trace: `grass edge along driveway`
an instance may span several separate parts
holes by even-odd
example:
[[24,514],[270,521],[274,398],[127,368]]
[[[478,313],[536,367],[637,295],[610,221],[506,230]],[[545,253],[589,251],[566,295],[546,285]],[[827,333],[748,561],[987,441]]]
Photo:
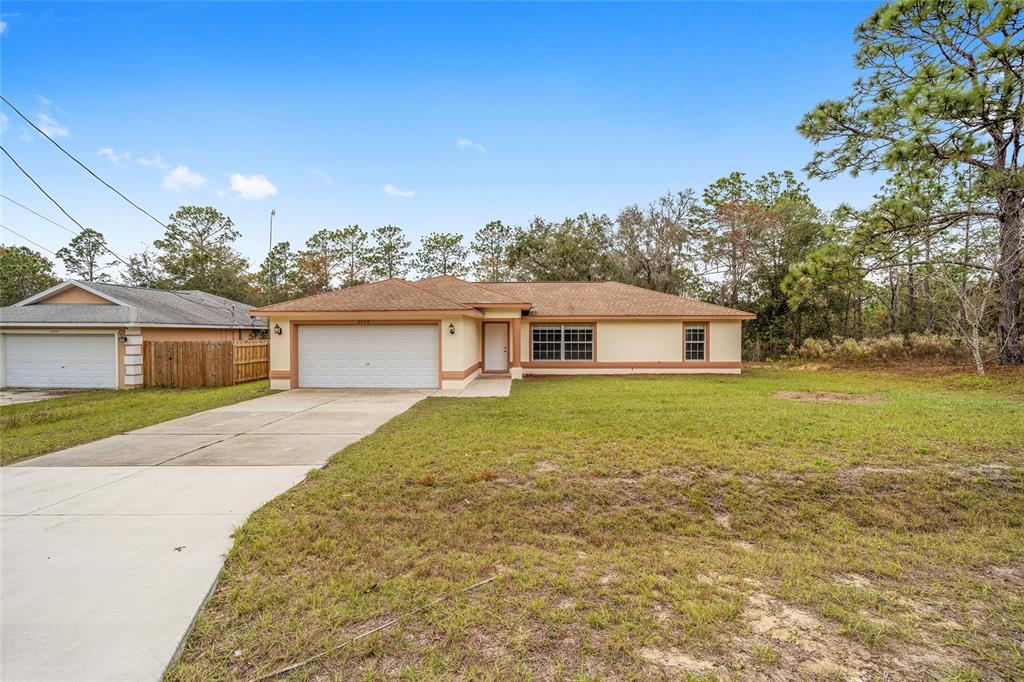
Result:
[[6,465],[176,418],[270,394],[268,381],[257,381],[232,386],[189,389],[149,388],[118,390],[88,391],[36,402],[0,406],[0,464]]
[[[792,676],[810,679],[1022,679],[1024,663],[1016,643],[1024,638],[1024,389],[1020,381],[965,376],[910,378],[881,373],[805,372],[756,369],[738,377],[585,377],[515,382],[510,399],[426,400],[340,453],[300,484],[254,513],[239,530],[215,593],[196,623],[170,680],[250,679],[321,652],[333,653],[287,675],[287,679],[639,679]],[[777,398],[779,391],[848,393],[873,399],[861,403]],[[413,617],[340,649],[334,647],[395,617],[422,607]],[[439,603],[432,600],[497,574],[497,581]]]

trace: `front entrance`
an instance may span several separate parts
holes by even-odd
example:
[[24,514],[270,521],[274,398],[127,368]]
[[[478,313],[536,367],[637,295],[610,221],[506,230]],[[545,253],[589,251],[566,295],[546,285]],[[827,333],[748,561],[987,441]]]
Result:
[[503,373],[508,371],[508,346],[509,326],[507,322],[498,323],[484,323],[484,372],[492,372]]

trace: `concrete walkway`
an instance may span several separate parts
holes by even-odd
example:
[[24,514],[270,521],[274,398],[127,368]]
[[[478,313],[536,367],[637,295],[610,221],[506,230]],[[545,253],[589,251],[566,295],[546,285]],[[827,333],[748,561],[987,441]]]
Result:
[[479,376],[462,389],[435,390],[431,395],[437,397],[466,398],[497,397],[509,397],[511,388],[511,379],[507,377]]
[[217,577],[235,530],[252,511],[302,480],[310,469],[322,465],[331,455],[412,406],[432,391],[294,390],[178,419],[52,454],[0,469],[0,555],[0,678],[7,680],[159,680]]

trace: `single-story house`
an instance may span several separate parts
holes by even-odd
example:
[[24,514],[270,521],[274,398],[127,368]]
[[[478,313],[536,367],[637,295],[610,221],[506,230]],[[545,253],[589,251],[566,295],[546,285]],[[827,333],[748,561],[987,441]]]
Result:
[[13,305],[0,308],[0,386],[36,388],[133,388],[142,385],[142,341],[199,341],[244,340],[263,333],[265,322],[248,314],[252,306],[197,290],[172,291],[68,280]]
[[615,282],[468,282],[449,275],[414,281],[390,279],[253,309],[252,314],[268,317],[271,388],[326,387],[462,388],[482,373],[507,375],[516,380],[527,374],[640,374],[741,373],[741,321],[755,319],[750,313]]

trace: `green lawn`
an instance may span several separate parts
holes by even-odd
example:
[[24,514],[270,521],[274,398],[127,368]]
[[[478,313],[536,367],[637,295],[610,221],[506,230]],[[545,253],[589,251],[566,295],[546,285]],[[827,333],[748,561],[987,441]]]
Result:
[[258,381],[226,387],[191,389],[168,389],[152,388],[116,391],[89,391],[37,402],[11,405],[0,407],[0,464],[4,465],[186,415],[269,394],[268,381]]
[[[1018,378],[912,378],[883,374],[754,369],[739,377],[586,377],[515,382],[510,399],[428,399],[334,457],[327,467],[256,512],[238,532],[218,587],[191,634],[170,680],[249,679],[340,645],[394,617],[426,608],[286,675],[287,679],[655,679],[693,677],[845,678],[857,670],[864,679],[1022,679],[1024,669],[1024,382]],[[843,391],[880,399],[863,403],[796,401],[773,396],[776,391]],[[493,576],[494,582],[434,603],[435,598]]]

